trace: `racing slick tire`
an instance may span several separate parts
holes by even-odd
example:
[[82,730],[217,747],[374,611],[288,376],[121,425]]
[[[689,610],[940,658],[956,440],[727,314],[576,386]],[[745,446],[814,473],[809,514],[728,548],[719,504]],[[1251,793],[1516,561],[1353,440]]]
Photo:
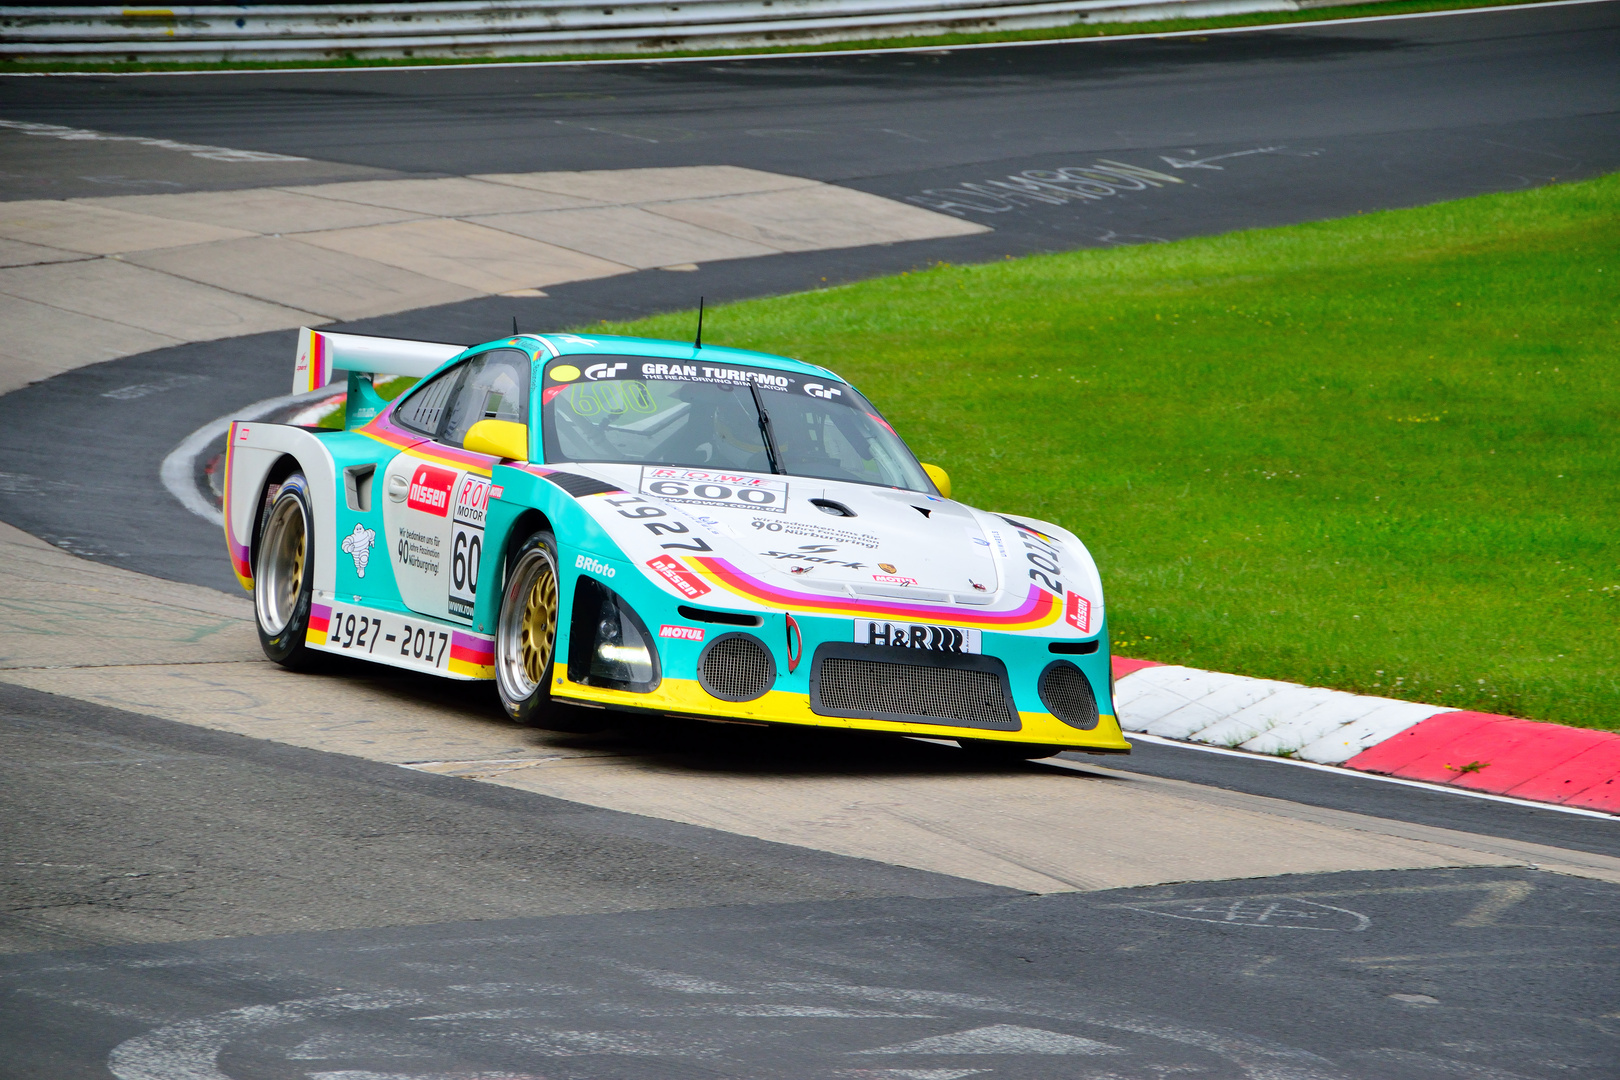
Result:
[[292,670],[304,670],[314,666],[318,656],[306,646],[313,592],[313,519],[305,476],[295,472],[282,482],[268,508],[260,534],[254,570],[254,603],[258,636],[265,655],[275,663]]
[[959,746],[976,760],[986,763],[1013,763],[1026,760],[1035,760],[1053,756],[1062,751],[1062,747],[1038,744],[1022,743],[993,740],[957,739]]
[[512,556],[497,621],[495,647],[495,682],[506,714],[519,723],[544,727],[552,727],[550,689],[554,666],[560,606],[560,585],[556,542],[552,533],[541,529],[530,536]]

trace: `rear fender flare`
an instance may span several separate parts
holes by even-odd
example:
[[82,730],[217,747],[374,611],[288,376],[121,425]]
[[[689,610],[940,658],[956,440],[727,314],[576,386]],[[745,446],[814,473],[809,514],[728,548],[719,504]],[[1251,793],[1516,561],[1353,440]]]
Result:
[[[335,565],[331,554],[335,529],[335,463],[323,441],[303,428],[259,422],[235,422],[229,432],[230,447],[223,512],[227,542],[244,587],[250,589],[265,501],[272,487],[296,470],[308,479],[311,508],[314,515],[315,589],[330,596],[335,583]],[[238,560],[246,558],[246,575]]]

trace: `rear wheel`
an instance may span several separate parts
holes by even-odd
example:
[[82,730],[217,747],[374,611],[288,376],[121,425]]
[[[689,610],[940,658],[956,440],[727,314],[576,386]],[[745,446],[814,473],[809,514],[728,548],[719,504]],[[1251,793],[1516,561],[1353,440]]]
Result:
[[1061,752],[1064,748],[1057,746],[989,740],[963,739],[956,739],[962,749],[975,759],[989,763],[1008,763],[1046,758]]
[[313,591],[312,522],[306,479],[296,472],[283,481],[270,505],[260,537],[254,573],[254,602],[258,635],[267,658],[294,671],[310,666],[316,656],[306,645]]
[[555,538],[548,530],[534,533],[514,555],[502,598],[495,641],[496,683],[504,707],[509,716],[521,723],[541,725],[550,709],[550,686],[554,664],[559,610],[559,581]]

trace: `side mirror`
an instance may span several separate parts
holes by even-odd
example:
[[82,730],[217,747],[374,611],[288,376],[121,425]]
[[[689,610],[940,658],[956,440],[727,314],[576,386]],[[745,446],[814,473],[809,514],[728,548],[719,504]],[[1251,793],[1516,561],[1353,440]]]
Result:
[[470,452],[484,454],[515,461],[527,461],[529,456],[528,426],[517,422],[494,419],[485,419],[472,424],[463,441],[463,448]]
[[949,475],[943,468],[927,463],[920,463],[923,469],[943,497],[949,499],[951,495],[951,481]]

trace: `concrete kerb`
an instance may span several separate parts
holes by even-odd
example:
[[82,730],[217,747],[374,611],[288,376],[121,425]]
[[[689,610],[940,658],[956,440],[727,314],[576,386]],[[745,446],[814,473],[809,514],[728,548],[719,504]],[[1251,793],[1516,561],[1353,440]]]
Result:
[[1605,817],[1620,814],[1620,735],[1504,716],[1467,711],[1126,658],[1115,657],[1116,707],[1130,737],[1237,755],[1263,754],[1291,764],[1320,769],[1353,769],[1399,783],[1440,787],[1457,793]]

